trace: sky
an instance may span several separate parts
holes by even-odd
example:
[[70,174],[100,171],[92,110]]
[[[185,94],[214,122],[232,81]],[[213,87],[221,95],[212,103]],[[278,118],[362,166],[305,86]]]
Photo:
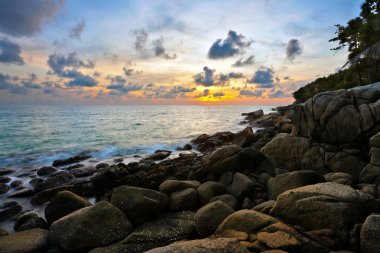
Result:
[[345,50],[337,53],[329,49],[337,46],[328,40],[334,37],[336,24],[346,24],[348,20],[359,15],[362,0],[332,0],[326,1],[302,0],[133,0],[0,0],[0,105],[91,105],[164,104],[283,105],[293,102],[292,92],[319,77],[334,73],[346,62],[347,54]]

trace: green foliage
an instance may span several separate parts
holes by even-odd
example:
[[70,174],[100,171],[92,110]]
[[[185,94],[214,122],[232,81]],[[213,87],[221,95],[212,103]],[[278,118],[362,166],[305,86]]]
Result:
[[338,46],[330,50],[338,51],[347,48],[348,52],[348,62],[349,68],[323,78],[319,78],[294,92],[293,95],[298,102],[303,102],[317,93],[330,90],[345,89],[380,81],[380,73],[379,69],[380,59],[380,0],[366,0],[361,6],[361,12],[359,16],[353,19],[349,20],[345,26],[338,24],[336,27],[336,37],[332,38],[329,42],[338,42]]

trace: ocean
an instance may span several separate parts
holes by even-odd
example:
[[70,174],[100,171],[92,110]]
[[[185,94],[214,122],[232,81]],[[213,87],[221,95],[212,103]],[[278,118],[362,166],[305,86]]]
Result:
[[273,107],[267,106],[211,106],[177,105],[130,105],[126,106],[23,106],[11,107],[6,106],[0,107],[0,167],[35,167],[49,165],[55,160],[69,157],[84,151],[90,153],[96,160],[104,160],[116,157],[131,157],[135,155],[145,155],[153,152],[157,149],[165,149],[174,150],[178,147],[190,142],[192,138],[204,133],[211,134],[221,131],[230,131],[234,132],[244,129],[245,125],[238,125],[243,119],[242,113],[263,109],[265,113],[269,113]]

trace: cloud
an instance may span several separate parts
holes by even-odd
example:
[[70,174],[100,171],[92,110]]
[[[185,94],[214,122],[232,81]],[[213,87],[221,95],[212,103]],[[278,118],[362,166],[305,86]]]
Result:
[[256,88],[272,88],[274,84],[274,72],[272,69],[268,68],[261,68],[255,72],[253,77],[249,80],[248,81],[249,83],[253,83],[257,84]]
[[134,69],[130,68],[123,67],[124,74],[127,76],[131,76],[134,72]]
[[215,71],[214,69],[211,69],[206,66],[203,68],[203,72],[196,75],[195,75],[194,79],[197,84],[205,86],[213,86],[214,84],[214,80],[213,76]]
[[120,95],[128,93],[132,91],[135,91],[142,90],[143,86],[144,85],[137,84],[130,82],[126,85],[126,80],[122,77],[118,75],[110,78],[111,82],[111,84],[106,87],[108,89],[113,91],[109,92],[110,95]]
[[[64,55],[54,54],[50,55],[47,62],[49,66],[53,71],[54,74],[56,74],[61,77],[65,77],[72,78],[76,76],[82,74],[75,70],[78,68],[94,68],[95,66],[94,62],[90,60],[84,61],[78,58],[77,54],[74,52],[72,52],[65,57]],[[71,69],[66,69],[69,68]]]
[[81,40],[81,35],[85,27],[85,22],[86,21],[82,20],[78,22],[71,30],[69,34],[69,37],[75,39]]
[[239,93],[240,96],[253,97],[261,97],[264,91],[263,89],[259,89],[255,91],[247,90],[240,90]]
[[213,97],[218,98],[225,96],[225,93],[221,92],[217,92],[213,94]]
[[24,61],[20,54],[21,54],[21,50],[19,45],[12,42],[7,39],[8,38],[2,38],[4,39],[0,39],[0,63],[10,64],[23,65],[24,65]]
[[6,74],[0,73],[0,89],[7,89],[13,86],[14,85],[15,85],[12,81],[12,77],[10,75]]
[[252,65],[254,64],[254,56],[252,55],[250,56],[244,60],[245,59],[241,58],[238,60],[233,64],[232,63],[232,67],[240,67]]
[[143,29],[138,29],[140,30],[135,30],[134,33],[136,37],[135,40],[135,49],[138,51],[142,51],[146,48],[146,44],[148,39],[148,33]]
[[303,51],[303,48],[299,40],[295,39],[290,39],[288,43],[286,49],[286,55],[287,59],[291,60],[291,61],[295,59],[295,57],[301,55]]
[[219,39],[214,42],[209,50],[208,55],[209,59],[222,59],[230,57],[240,53],[244,51],[244,49],[249,47],[251,44],[251,42],[244,42],[244,36],[240,34],[239,36],[235,31],[230,30],[228,33],[227,38],[223,40]]
[[52,20],[56,14],[65,4],[67,0],[0,0],[0,32],[2,32],[14,36],[31,36],[40,31],[45,23]]
[[291,97],[291,95],[290,94],[286,94],[283,90],[278,90],[276,91],[270,92],[268,96],[270,98],[278,98],[287,97]]
[[35,83],[37,80],[38,79],[36,74],[32,73],[30,74],[29,75],[29,79],[22,81],[21,80],[21,85],[22,83],[23,87],[31,89],[41,89],[42,87],[38,84]]
[[196,90],[195,86],[194,88],[187,88],[180,86],[175,86],[177,87],[173,87],[170,91],[170,93],[178,94],[179,93],[187,93],[195,91]]
[[88,75],[84,75],[80,73],[79,74],[79,75],[74,78],[70,81],[65,84],[68,87],[93,87],[97,85],[97,81],[93,78]]
[[168,60],[171,60],[176,59],[177,55],[174,53],[171,55],[170,56],[167,52],[166,54],[166,49],[164,48],[163,43],[164,41],[162,37],[158,39],[153,41],[153,48],[154,52],[157,57],[162,57]]
[[205,89],[203,92],[203,96],[208,96],[210,91],[209,89]]

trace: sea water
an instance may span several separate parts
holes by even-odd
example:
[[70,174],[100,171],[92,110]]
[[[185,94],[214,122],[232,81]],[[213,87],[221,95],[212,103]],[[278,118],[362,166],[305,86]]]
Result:
[[269,113],[273,107],[263,106],[214,106],[172,105],[168,106],[160,105],[134,105],[132,106],[24,106],[10,107],[6,106],[0,107],[0,167],[35,166],[51,165],[54,160],[70,157],[84,151],[89,152],[95,159],[102,160],[114,157],[120,157],[149,154],[158,149],[168,149],[172,150],[187,143],[193,138],[203,133],[212,134],[221,131],[230,131],[235,132],[245,128],[238,123],[243,120],[241,113],[263,109],[265,113]]

